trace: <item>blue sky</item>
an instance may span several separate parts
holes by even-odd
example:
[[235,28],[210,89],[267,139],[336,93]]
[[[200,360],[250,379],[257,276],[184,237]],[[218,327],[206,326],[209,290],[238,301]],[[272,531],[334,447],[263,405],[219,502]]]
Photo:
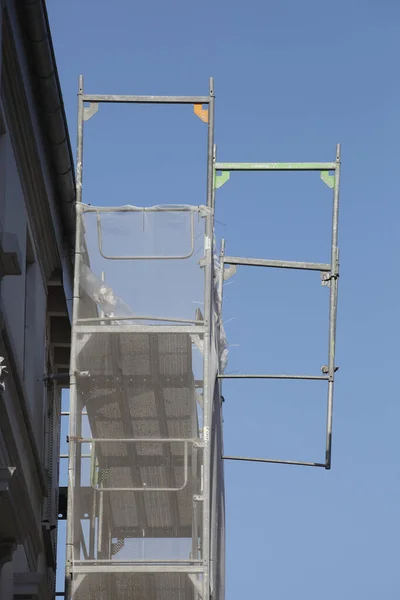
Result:
[[[215,77],[217,158],[222,161],[333,161],[336,142],[342,142],[342,171],[340,229],[341,274],[339,288],[337,378],[334,418],[333,466],[332,471],[260,464],[226,463],[227,516],[227,599],[260,598],[315,600],[397,598],[400,588],[398,569],[399,538],[400,468],[397,446],[400,412],[396,380],[398,364],[399,226],[398,178],[400,89],[398,79],[400,5],[393,0],[373,1],[340,0],[328,6],[314,0],[270,2],[155,2],[72,0],[47,2],[72,142],[75,146],[77,78],[83,72],[86,91],[96,93],[207,94],[209,75]],[[204,203],[206,127],[184,107],[102,107],[86,127],[84,201],[96,204]],[[224,317],[231,347],[228,372],[317,372],[326,361],[328,295],[317,274],[241,269],[225,288]],[[217,195],[217,236],[226,238],[228,254],[324,262],[329,256],[330,190],[313,174],[234,174]],[[224,384],[225,453],[319,461],[323,459],[326,391],[322,383],[232,382]]]

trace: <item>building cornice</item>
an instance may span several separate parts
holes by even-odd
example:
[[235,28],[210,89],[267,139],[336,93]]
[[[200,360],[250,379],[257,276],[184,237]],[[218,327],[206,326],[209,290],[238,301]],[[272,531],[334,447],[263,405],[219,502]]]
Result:
[[41,130],[45,133],[46,147],[46,152],[51,169],[51,175],[57,191],[57,207],[62,216],[63,228],[70,250],[73,251],[75,242],[75,202],[76,194],[73,156],[70,141],[67,122],[47,11],[45,0],[19,0],[16,4],[19,21],[24,40],[28,67]]
[[13,38],[12,29],[7,10],[3,12],[3,77],[1,89],[1,94],[5,112],[5,117],[16,160],[21,177],[21,182],[26,202],[26,206],[32,226],[38,258],[45,280],[49,279],[52,273],[60,264],[57,246],[47,193],[37,147],[28,104],[19,63]]

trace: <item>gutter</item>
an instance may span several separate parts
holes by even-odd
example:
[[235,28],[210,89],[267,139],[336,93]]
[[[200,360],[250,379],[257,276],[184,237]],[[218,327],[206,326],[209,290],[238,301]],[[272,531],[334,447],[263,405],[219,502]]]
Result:
[[73,271],[73,261],[75,246],[75,236],[76,222],[75,211],[76,189],[74,163],[65,111],[45,0],[19,0],[17,4],[23,30],[27,40],[31,57],[31,71],[34,77],[37,89],[36,98],[41,113],[42,125],[50,150],[49,155],[55,177],[55,181],[63,229],[65,233],[66,247],[60,254],[63,277],[63,285],[65,292],[69,317],[72,323]]
[[63,223],[69,248],[69,253],[72,257],[75,244],[75,185],[74,164],[61,88],[56,63],[45,0],[22,0],[17,3],[22,20],[23,28],[29,44],[32,58],[31,66],[38,88],[37,100],[41,110],[45,134],[51,149],[51,158],[56,176],[56,186],[61,201],[60,205]]

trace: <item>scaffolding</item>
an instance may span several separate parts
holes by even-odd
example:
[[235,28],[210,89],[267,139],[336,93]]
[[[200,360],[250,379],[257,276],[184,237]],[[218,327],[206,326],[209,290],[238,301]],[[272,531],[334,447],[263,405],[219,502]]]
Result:
[[[77,215],[70,387],[66,575],[65,599],[72,600],[210,600],[224,600],[225,542],[223,458],[330,467],[337,301],[338,263],[337,236],[340,162],[339,147],[335,162],[283,164],[269,163],[217,163],[214,142],[214,91],[211,77],[208,96],[126,96],[84,94],[82,76],[78,84]],[[83,124],[96,113],[101,103],[158,104],[193,105],[195,114],[207,124],[207,188],[205,205],[119,206],[94,206],[82,202]],[[239,265],[320,271],[330,290],[329,350],[327,368],[323,375],[225,375],[227,345],[221,317],[223,283]],[[334,190],[331,264],[247,259],[225,255],[225,241],[218,256],[214,241],[214,209],[216,192],[234,170],[320,170],[323,181]],[[229,377],[327,380],[328,384],[328,406],[326,454],[324,463],[307,463],[222,455],[221,380]],[[203,309],[193,308],[193,298],[203,298]]]
[[[227,460],[234,460],[271,463],[314,467],[331,468],[333,407],[335,374],[338,369],[335,363],[337,310],[339,267],[338,231],[339,215],[339,199],[341,156],[340,143],[336,147],[336,156],[334,162],[272,163],[217,163],[214,156],[215,187],[219,188],[229,180],[231,172],[247,171],[282,172],[296,171],[301,172],[319,172],[321,180],[333,191],[332,204],[330,263],[307,262],[226,256],[224,240],[221,247],[220,263],[223,274],[221,280],[228,279],[236,270],[238,266],[245,266],[306,271],[320,272],[322,285],[327,286],[329,290],[328,362],[321,368],[322,374],[218,374],[219,379],[250,379],[281,380],[326,381],[328,386],[327,397],[326,440],[324,461],[314,462],[238,456],[223,456]],[[222,310],[222,286],[220,290]],[[229,267],[226,271],[225,264]]]
[[[140,598],[169,600],[201,598],[223,596],[223,482],[219,382],[218,329],[213,259],[213,177],[214,99],[212,78],[208,96],[188,97],[87,95],[83,90],[83,78],[80,78],[78,104],[77,188],[77,227],[71,360],[66,575],[66,598],[91,600]],[[207,194],[205,206],[97,207],[82,203],[83,123],[94,115],[103,102],[141,104],[192,104],[196,115],[208,124],[207,159]],[[204,298],[203,311],[193,308],[192,296]]]

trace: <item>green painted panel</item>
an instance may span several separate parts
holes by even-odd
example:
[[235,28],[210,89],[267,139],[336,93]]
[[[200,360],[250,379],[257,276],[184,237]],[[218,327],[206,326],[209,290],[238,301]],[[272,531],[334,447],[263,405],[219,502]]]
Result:
[[229,171],[224,171],[219,175],[215,175],[215,189],[217,189],[221,187],[225,183],[229,180],[230,176],[230,175]]
[[321,172],[320,176],[322,181],[330,188],[332,189],[334,186],[335,180],[335,176],[328,173],[330,172],[326,171],[321,171]]

